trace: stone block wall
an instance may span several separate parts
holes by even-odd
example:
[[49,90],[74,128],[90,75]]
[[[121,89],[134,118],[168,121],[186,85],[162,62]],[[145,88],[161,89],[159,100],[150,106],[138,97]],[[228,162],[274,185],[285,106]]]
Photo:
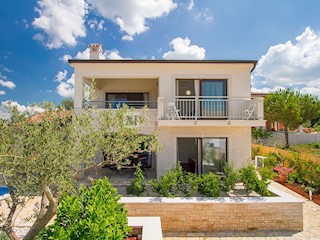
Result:
[[163,232],[180,231],[184,232],[211,231],[244,230],[288,230],[303,231],[303,202],[292,197],[284,197],[262,197],[254,198],[246,197],[233,199],[229,198],[172,198],[122,198],[128,211],[128,216],[160,216],[162,228]]

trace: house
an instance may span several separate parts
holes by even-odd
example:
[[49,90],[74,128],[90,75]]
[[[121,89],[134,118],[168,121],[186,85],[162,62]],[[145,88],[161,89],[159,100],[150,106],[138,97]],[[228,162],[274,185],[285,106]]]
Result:
[[[74,68],[75,80],[74,106],[77,112],[86,106],[94,105],[101,111],[107,111],[114,110],[118,104],[126,104],[137,109],[138,114],[143,106],[148,106],[147,121],[142,133],[146,133],[156,130],[163,148],[159,153],[153,154],[152,167],[156,169],[157,176],[163,175],[167,169],[172,168],[179,160],[186,171],[198,173],[204,173],[209,171],[222,172],[224,163],[229,162],[238,167],[251,159],[251,126],[265,126],[263,118],[263,98],[252,98],[250,89],[251,85],[251,73],[255,66],[257,61],[241,60],[108,60],[101,59],[102,48],[100,44],[90,44],[90,60],[69,60],[70,65]],[[95,91],[97,98],[90,102],[85,101],[85,88],[95,78]]]

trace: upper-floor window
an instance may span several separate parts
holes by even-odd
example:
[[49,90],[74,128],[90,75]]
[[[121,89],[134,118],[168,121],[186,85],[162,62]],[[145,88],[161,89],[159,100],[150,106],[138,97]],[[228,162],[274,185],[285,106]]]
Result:
[[179,96],[227,96],[227,80],[225,79],[198,79],[200,80],[192,79],[177,79],[176,86],[176,95]]

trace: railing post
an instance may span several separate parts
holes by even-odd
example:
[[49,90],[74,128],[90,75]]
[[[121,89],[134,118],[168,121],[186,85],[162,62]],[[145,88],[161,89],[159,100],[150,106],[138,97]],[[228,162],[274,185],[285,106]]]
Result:
[[257,118],[259,119],[263,119],[264,117],[264,101],[262,97],[258,97],[260,98],[257,98],[257,103],[258,107],[257,112]]
[[199,119],[198,118],[198,114],[199,116],[200,114],[199,108],[201,103],[199,101],[199,96],[195,96],[195,120]]
[[158,97],[157,100],[158,116],[158,118],[159,120],[164,118],[165,114],[165,98],[163,97]]

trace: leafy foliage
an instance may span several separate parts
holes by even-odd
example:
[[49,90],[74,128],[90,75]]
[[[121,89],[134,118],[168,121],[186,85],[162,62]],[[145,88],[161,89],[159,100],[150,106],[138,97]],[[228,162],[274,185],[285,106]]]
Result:
[[174,169],[166,171],[166,173],[158,179],[150,181],[150,184],[153,191],[159,194],[159,196],[168,197],[175,197],[182,193],[184,193],[187,191],[186,186],[186,178],[181,166],[179,162]]
[[226,164],[224,168],[224,172],[225,176],[222,179],[222,189],[226,192],[228,192],[234,189],[237,181],[238,181],[239,177],[239,173],[234,168],[231,164]]
[[220,196],[220,191],[221,187],[220,183],[219,178],[216,174],[209,172],[210,173],[203,174],[199,176],[199,192],[208,197],[216,197]]
[[128,186],[127,191],[127,193],[136,195],[137,196],[141,196],[145,190],[146,185],[145,183],[145,179],[143,173],[143,172],[140,167],[141,166],[140,162],[136,167],[136,169],[134,173],[134,177],[131,182],[130,186]]
[[262,179],[260,180],[257,174],[253,165],[247,165],[249,166],[242,167],[240,170],[240,178],[243,183],[245,187],[247,192],[254,191],[258,193],[263,196],[269,196],[270,194],[270,192],[268,190],[269,181],[265,179]]
[[[32,239],[49,221],[56,214],[57,202],[61,193],[72,189],[75,183],[75,177],[87,166],[96,165],[97,153],[103,151],[108,154],[108,163],[116,164],[119,168],[126,163],[124,160],[143,144],[146,151],[156,151],[160,148],[156,134],[146,135],[140,135],[139,132],[144,121],[144,112],[136,118],[134,111],[126,106],[116,111],[95,112],[94,110],[85,110],[80,114],[75,114],[62,108],[58,110],[53,109],[52,105],[48,105],[45,112],[33,115],[27,112],[20,114],[16,108],[12,108],[12,117],[8,120],[0,120],[0,171],[3,175],[7,186],[12,188],[17,196],[25,196],[42,195],[43,202],[37,219],[24,239]],[[134,124],[128,124],[128,118],[138,119]],[[99,164],[105,164],[103,157]],[[6,226],[12,226],[9,222]]]
[[261,139],[264,139],[269,138],[272,134],[272,133],[264,129],[262,129],[252,128],[252,138],[256,140],[257,143],[259,143]]
[[119,202],[120,196],[115,188],[110,183],[107,178],[96,180],[93,186],[89,189],[86,187],[81,187],[75,194],[69,195],[64,195],[59,203],[57,217],[54,222],[54,224],[48,227],[40,233],[38,239],[55,239],[59,240],[76,239],[82,240],[89,239],[117,239],[122,240],[131,232],[131,228],[127,226],[127,219],[124,204]]
[[303,124],[304,122],[318,118],[320,113],[320,103],[317,97],[307,94],[301,94],[297,91],[290,89],[286,89],[284,90],[280,90],[269,94],[264,102],[264,106],[265,118],[270,121],[275,122],[281,122],[285,125],[286,141],[286,146],[289,147],[288,136],[288,128],[294,129]]
[[71,110],[74,109],[74,100],[70,97],[68,98],[66,98],[62,100],[58,106],[59,109]]

